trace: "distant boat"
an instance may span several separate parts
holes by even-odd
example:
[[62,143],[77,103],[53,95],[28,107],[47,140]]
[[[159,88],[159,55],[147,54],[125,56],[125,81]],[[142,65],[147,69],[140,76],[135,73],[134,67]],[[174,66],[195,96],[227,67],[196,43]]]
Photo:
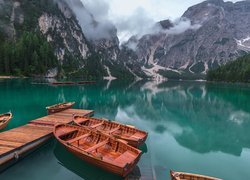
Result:
[[124,140],[130,145],[137,147],[143,144],[145,141],[147,137],[148,133],[144,131],[138,129],[132,126],[128,125],[121,124],[114,121],[107,120],[103,119],[86,117],[87,116],[80,116],[76,115],[75,117],[74,115],[74,121],[77,125],[81,126],[88,127],[95,129],[119,139]]
[[75,82],[71,82],[70,81],[66,82],[52,82],[49,84],[54,85],[71,85],[75,84]]
[[172,180],[222,180],[214,177],[212,177],[202,175],[189,173],[181,172],[176,172],[172,170],[170,170],[170,175]]
[[93,84],[97,82],[93,81],[80,81],[76,82],[68,81],[66,82],[52,82],[49,84],[54,85],[70,85],[85,84]]
[[111,172],[119,175],[124,177],[130,172],[131,172],[136,165],[139,160],[141,155],[141,151],[121,141],[99,132],[83,127],[71,125],[64,124],[60,124],[55,126],[54,130],[54,134],[58,141],[64,145],[68,150],[81,159],[87,162]]
[[2,114],[0,116],[0,130],[5,128],[11,119],[12,117],[12,113],[10,112]]
[[65,103],[61,103],[46,107],[46,108],[48,112],[48,114],[52,114],[58,112],[71,108],[75,103],[76,102],[63,102]]

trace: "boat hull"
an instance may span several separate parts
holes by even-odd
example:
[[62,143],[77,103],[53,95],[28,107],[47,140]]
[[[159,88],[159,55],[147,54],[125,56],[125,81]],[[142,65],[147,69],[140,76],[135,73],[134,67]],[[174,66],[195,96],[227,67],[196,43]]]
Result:
[[93,165],[103,169],[112,173],[116,174],[120,176],[125,177],[129,174],[128,173],[132,171],[136,165],[139,160],[140,157],[137,158],[133,165],[132,165],[126,169],[122,168],[106,162],[100,160],[96,158],[91,157],[69,147],[64,145],[64,146],[68,151],[72,153],[76,156],[82,160],[87,162]]
[[12,118],[12,113],[7,113],[0,116],[3,116],[1,117],[6,116],[6,121],[3,123],[1,124],[0,122],[0,130],[4,129],[8,124],[9,122]]
[[51,108],[49,107],[45,108],[47,109],[47,112],[49,115],[52,114],[63,111],[64,110],[71,108],[75,103],[73,102],[74,103],[69,103],[67,106],[63,107],[55,107]]
[[170,170],[170,176],[172,180],[185,180],[183,179],[187,180],[185,179],[196,180],[222,180],[214,177],[212,177],[198,174],[187,173],[185,172],[176,172],[172,170]]
[[[87,128],[76,126],[60,124],[56,126],[54,130],[54,134],[58,141],[70,152],[79,158],[91,164],[113,173],[124,177],[128,175],[128,173],[132,171],[138,162],[141,156],[141,151],[131,146],[130,146],[123,142],[106,135],[99,132],[93,131]],[[109,142],[109,148],[102,147]],[[100,156],[95,153],[99,152]]]

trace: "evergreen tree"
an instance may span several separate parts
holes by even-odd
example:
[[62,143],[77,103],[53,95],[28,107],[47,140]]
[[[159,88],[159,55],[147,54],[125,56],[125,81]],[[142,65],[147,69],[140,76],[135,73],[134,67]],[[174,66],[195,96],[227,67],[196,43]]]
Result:
[[230,62],[225,65],[223,65],[218,68],[214,70],[210,70],[207,75],[207,80],[212,81],[217,81],[236,82],[250,82],[250,54],[243,56],[234,61]]

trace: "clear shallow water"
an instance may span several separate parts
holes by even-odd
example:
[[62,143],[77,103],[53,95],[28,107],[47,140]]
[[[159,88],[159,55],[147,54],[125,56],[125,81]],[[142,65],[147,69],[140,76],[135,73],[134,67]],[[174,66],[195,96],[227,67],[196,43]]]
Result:
[[[238,179],[250,179],[250,98],[250,87],[241,85],[210,84],[193,82],[168,82],[161,84],[149,82],[126,83],[117,81],[107,82],[100,82],[94,85],[68,86],[55,86],[31,84],[31,80],[20,80],[0,80],[0,113],[12,110],[14,117],[6,129],[10,129],[24,124],[33,119],[46,115],[45,106],[63,101],[76,101],[75,108],[92,109],[96,111],[95,116],[107,118],[134,125],[149,132],[149,137],[142,149],[144,153],[134,173],[138,176],[145,177],[151,167],[154,171],[157,179],[169,179],[169,169],[205,174],[231,180]],[[52,140],[44,146],[21,161],[0,174],[0,180],[6,180],[18,179],[23,180],[32,179],[36,180],[49,179],[53,180],[60,179],[122,179],[86,163],[66,151],[56,140]]]

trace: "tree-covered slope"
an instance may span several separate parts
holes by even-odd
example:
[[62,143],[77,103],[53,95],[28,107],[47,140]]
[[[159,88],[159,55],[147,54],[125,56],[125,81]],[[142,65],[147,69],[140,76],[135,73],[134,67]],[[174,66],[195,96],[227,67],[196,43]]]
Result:
[[221,66],[218,68],[214,70],[210,70],[207,75],[207,80],[212,81],[217,81],[236,82],[250,82],[250,54],[243,56],[234,61],[233,61]]
[[2,39],[0,43],[0,73],[4,75],[19,75],[32,76],[44,74],[51,68],[57,67],[57,59],[50,45],[41,35],[34,33],[25,32],[15,41],[13,41]]

